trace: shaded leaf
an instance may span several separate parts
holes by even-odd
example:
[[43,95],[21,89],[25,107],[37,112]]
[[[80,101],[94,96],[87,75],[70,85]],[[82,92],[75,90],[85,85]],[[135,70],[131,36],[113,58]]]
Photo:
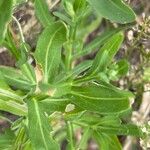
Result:
[[8,24],[11,18],[12,8],[13,4],[13,0],[1,0],[0,11],[0,44],[1,44],[5,36],[6,31],[7,27]]
[[35,84],[31,83],[31,81],[26,77],[18,70],[10,67],[0,66],[0,71],[4,77],[6,83],[9,85],[18,89],[26,90],[28,91],[35,87]]

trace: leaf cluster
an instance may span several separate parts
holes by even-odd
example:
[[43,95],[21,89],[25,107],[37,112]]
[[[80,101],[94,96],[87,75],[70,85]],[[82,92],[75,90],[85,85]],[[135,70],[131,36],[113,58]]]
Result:
[[[120,0],[61,0],[60,9],[53,12],[50,11],[45,0],[35,0],[34,4],[36,15],[43,27],[43,31],[39,36],[35,52],[31,51],[27,43],[21,39],[18,47],[15,42],[8,27],[12,17],[13,8],[19,2],[11,0],[0,0],[0,41],[1,45],[7,47],[16,60],[16,68],[0,66],[0,110],[8,112],[20,117],[12,123],[10,130],[0,137],[0,149],[7,149],[40,150],[58,150],[63,140],[68,139],[67,150],[86,149],[89,139],[94,139],[102,150],[118,150],[122,149],[119,141],[117,135],[129,135],[141,137],[142,135],[141,130],[135,125],[122,121],[123,117],[127,116],[131,111],[131,99],[135,98],[131,92],[120,89],[111,84],[111,80],[117,80],[128,72],[129,65],[126,60],[121,60],[116,63],[113,59],[120,47],[124,39],[123,35],[124,25],[115,29],[110,29],[105,31],[101,34],[96,36],[91,42],[85,45],[85,39],[99,24],[103,18],[121,24],[129,23],[135,21],[135,15],[131,8]],[[80,58],[97,50],[98,51],[94,60],[85,60],[80,63],[77,63]],[[80,127],[84,132],[79,143],[74,138],[74,133]],[[92,16],[92,20],[88,25],[86,20]],[[35,65],[31,64],[35,60]]]

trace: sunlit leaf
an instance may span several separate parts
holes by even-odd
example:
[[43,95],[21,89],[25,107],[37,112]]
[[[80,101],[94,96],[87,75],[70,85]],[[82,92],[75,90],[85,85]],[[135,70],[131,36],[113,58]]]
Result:
[[51,24],[55,21],[54,20],[51,14],[50,13],[48,6],[46,2],[46,0],[35,0],[35,11],[38,18],[43,26],[46,27],[46,26]]
[[88,0],[88,1],[99,14],[106,18],[115,22],[123,24],[128,23],[135,21],[135,15],[131,8],[121,0]]
[[117,52],[123,40],[123,35],[122,33],[118,33],[116,34],[109,39],[107,43],[106,41],[106,44],[101,48],[97,54],[95,59],[94,60],[93,64],[91,68],[87,74],[90,74],[90,76],[94,75],[100,72],[105,71],[106,67],[111,63],[112,59]]
[[59,148],[55,141],[53,139],[50,134],[51,129],[47,119],[45,115],[44,110],[39,106],[38,101],[37,101],[34,99],[28,101],[28,110],[29,128],[29,135],[31,140],[31,144],[32,144],[34,150],[59,150]]
[[70,95],[70,97],[72,101],[72,103],[76,104],[77,106],[90,111],[95,111],[103,114],[118,113],[122,112],[130,108],[130,105],[129,98],[131,95],[131,94],[120,90],[116,88],[110,88],[106,86],[103,84],[95,85],[97,84],[88,84],[90,85],[76,86],[72,87],[72,95]]
[[59,22],[57,22],[47,27],[43,32],[38,41],[37,47],[36,49],[35,56],[37,63],[41,65],[43,71],[44,77],[44,82],[46,83],[49,82],[47,81],[52,82],[57,73],[58,69],[61,59],[61,49],[63,44],[66,40],[66,28],[63,23]]

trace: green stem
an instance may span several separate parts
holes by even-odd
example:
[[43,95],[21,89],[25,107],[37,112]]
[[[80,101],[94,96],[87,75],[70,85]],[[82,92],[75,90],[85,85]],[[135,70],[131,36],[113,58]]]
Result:
[[68,137],[70,148],[70,150],[75,150],[73,139],[73,127],[71,122],[69,120],[67,123],[68,135],[69,139]]
[[67,71],[70,71],[72,68],[72,60],[71,62],[72,58],[72,43],[73,42],[69,41],[66,46],[66,65]]
[[76,38],[76,33],[77,25],[76,21],[72,21],[74,22],[72,26],[70,26],[69,37],[68,43],[66,45],[66,65],[67,71],[70,71],[72,68],[72,59],[73,45]]

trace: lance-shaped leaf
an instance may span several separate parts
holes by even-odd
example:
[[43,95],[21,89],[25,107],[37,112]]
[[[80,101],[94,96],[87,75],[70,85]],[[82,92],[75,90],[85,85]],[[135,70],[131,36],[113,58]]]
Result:
[[96,39],[93,40],[88,44],[84,47],[83,52],[82,50],[80,55],[82,55],[80,56],[86,55],[90,53],[95,49],[98,48],[108,41],[112,36],[121,30],[120,28],[116,29],[112,29],[105,31],[101,34],[94,38]]
[[18,70],[10,67],[0,66],[0,71],[2,74],[6,83],[9,85],[18,89],[26,90],[28,91],[35,87],[35,83],[31,82],[31,80],[30,80]]
[[23,97],[17,94],[18,93],[10,89],[8,85],[6,83],[2,74],[0,72],[0,99],[5,100],[6,100],[6,101],[11,99],[12,100],[22,104],[23,102]]
[[133,124],[122,124],[124,125],[108,126],[99,126],[97,127],[97,131],[102,132],[100,133],[105,133],[111,135],[129,135],[133,136],[142,137],[143,135],[143,134],[140,128],[137,126]]
[[50,134],[51,129],[48,121],[45,115],[44,111],[39,105],[37,100],[33,99],[33,100],[28,101],[28,109],[29,127],[29,135],[31,140],[31,144],[32,144],[34,150],[59,150],[59,148],[55,141],[53,139]]
[[58,76],[57,75],[56,82],[58,82],[58,83],[66,81],[68,79],[74,79],[81,74],[85,72],[83,71],[85,71],[91,67],[93,61],[89,60],[85,60],[87,61],[84,61],[78,65],[73,68],[70,72],[67,73],[69,74],[64,73],[64,72]]
[[51,14],[50,13],[48,6],[46,2],[46,0],[35,0],[35,11],[38,18],[43,26],[46,27],[46,26],[51,24],[55,21],[54,20]]
[[1,0],[0,5],[1,3],[0,8],[0,45],[3,40],[6,32],[6,31],[9,20],[10,22],[11,17],[13,2],[13,0]]
[[39,39],[36,50],[35,55],[35,57],[37,61],[37,63],[41,65],[43,71],[44,81],[46,84],[49,80],[51,82],[54,78],[56,76],[61,59],[61,49],[63,44],[66,40],[66,28],[63,23],[59,22],[57,22],[47,27],[43,32]]
[[75,0],[74,5],[73,3],[74,10],[77,16],[79,15],[83,15],[83,12],[85,12],[86,6],[86,0]]
[[27,109],[25,103],[23,101],[23,96],[18,95],[15,91],[11,90],[7,84],[6,84],[2,75],[1,73],[0,75],[0,110],[2,110],[16,115],[21,116],[25,116],[27,111]]
[[101,84],[97,84],[99,85],[93,84],[88,84],[90,85],[76,86],[72,87],[72,95],[70,95],[71,101],[79,107],[85,110],[94,111],[98,112],[102,114],[119,113],[123,112],[130,108],[130,107],[129,97],[132,97],[132,94],[128,92],[120,90],[114,87],[112,88],[105,86],[107,85]]
[[99,51],[95,58],[91,68],[87,74],[94,75],[95,75],[100,72],[104,71],[109,64],[111,63],[112,59],[117,52],[123,40],[123,35],[122,33],[118,33],[113,36],[112,37]]
[[128,23],[135,21],[135,15],[131,8],[127,5],[121,0],[88,0],[88,1],[99,14],[106,18],[115,22],[123,24]]
[[19,104],[19,103],[14,101],[10,99],[6,99],[8,100],[1,99],[1,95],[0,97],[0,110],[5,111],[11,113],[15,115],[21,116],[25,116],[27,113],[27,108],[25,104]]
[[70,101],[69,99],[60,99],[56,98],[58,99],[54,98],[48,98],[46,99],[45,99],[39,102],[39,105],[42,106],[47,113],[51,113],[57,111],[65,112],[65,109],[68,103],[69,105]]
[[33,85],[36,84],[36,77],[34,69],[32,65],[27,63],[23,64],[20,68],[22,73]]
[[10,89],[5,89],[0,87],[0,98],[5,100],[6,99],[13,99],[11,100],[15,101],[19,103],[23,103],[23,98],[15,93],[15,92]]

